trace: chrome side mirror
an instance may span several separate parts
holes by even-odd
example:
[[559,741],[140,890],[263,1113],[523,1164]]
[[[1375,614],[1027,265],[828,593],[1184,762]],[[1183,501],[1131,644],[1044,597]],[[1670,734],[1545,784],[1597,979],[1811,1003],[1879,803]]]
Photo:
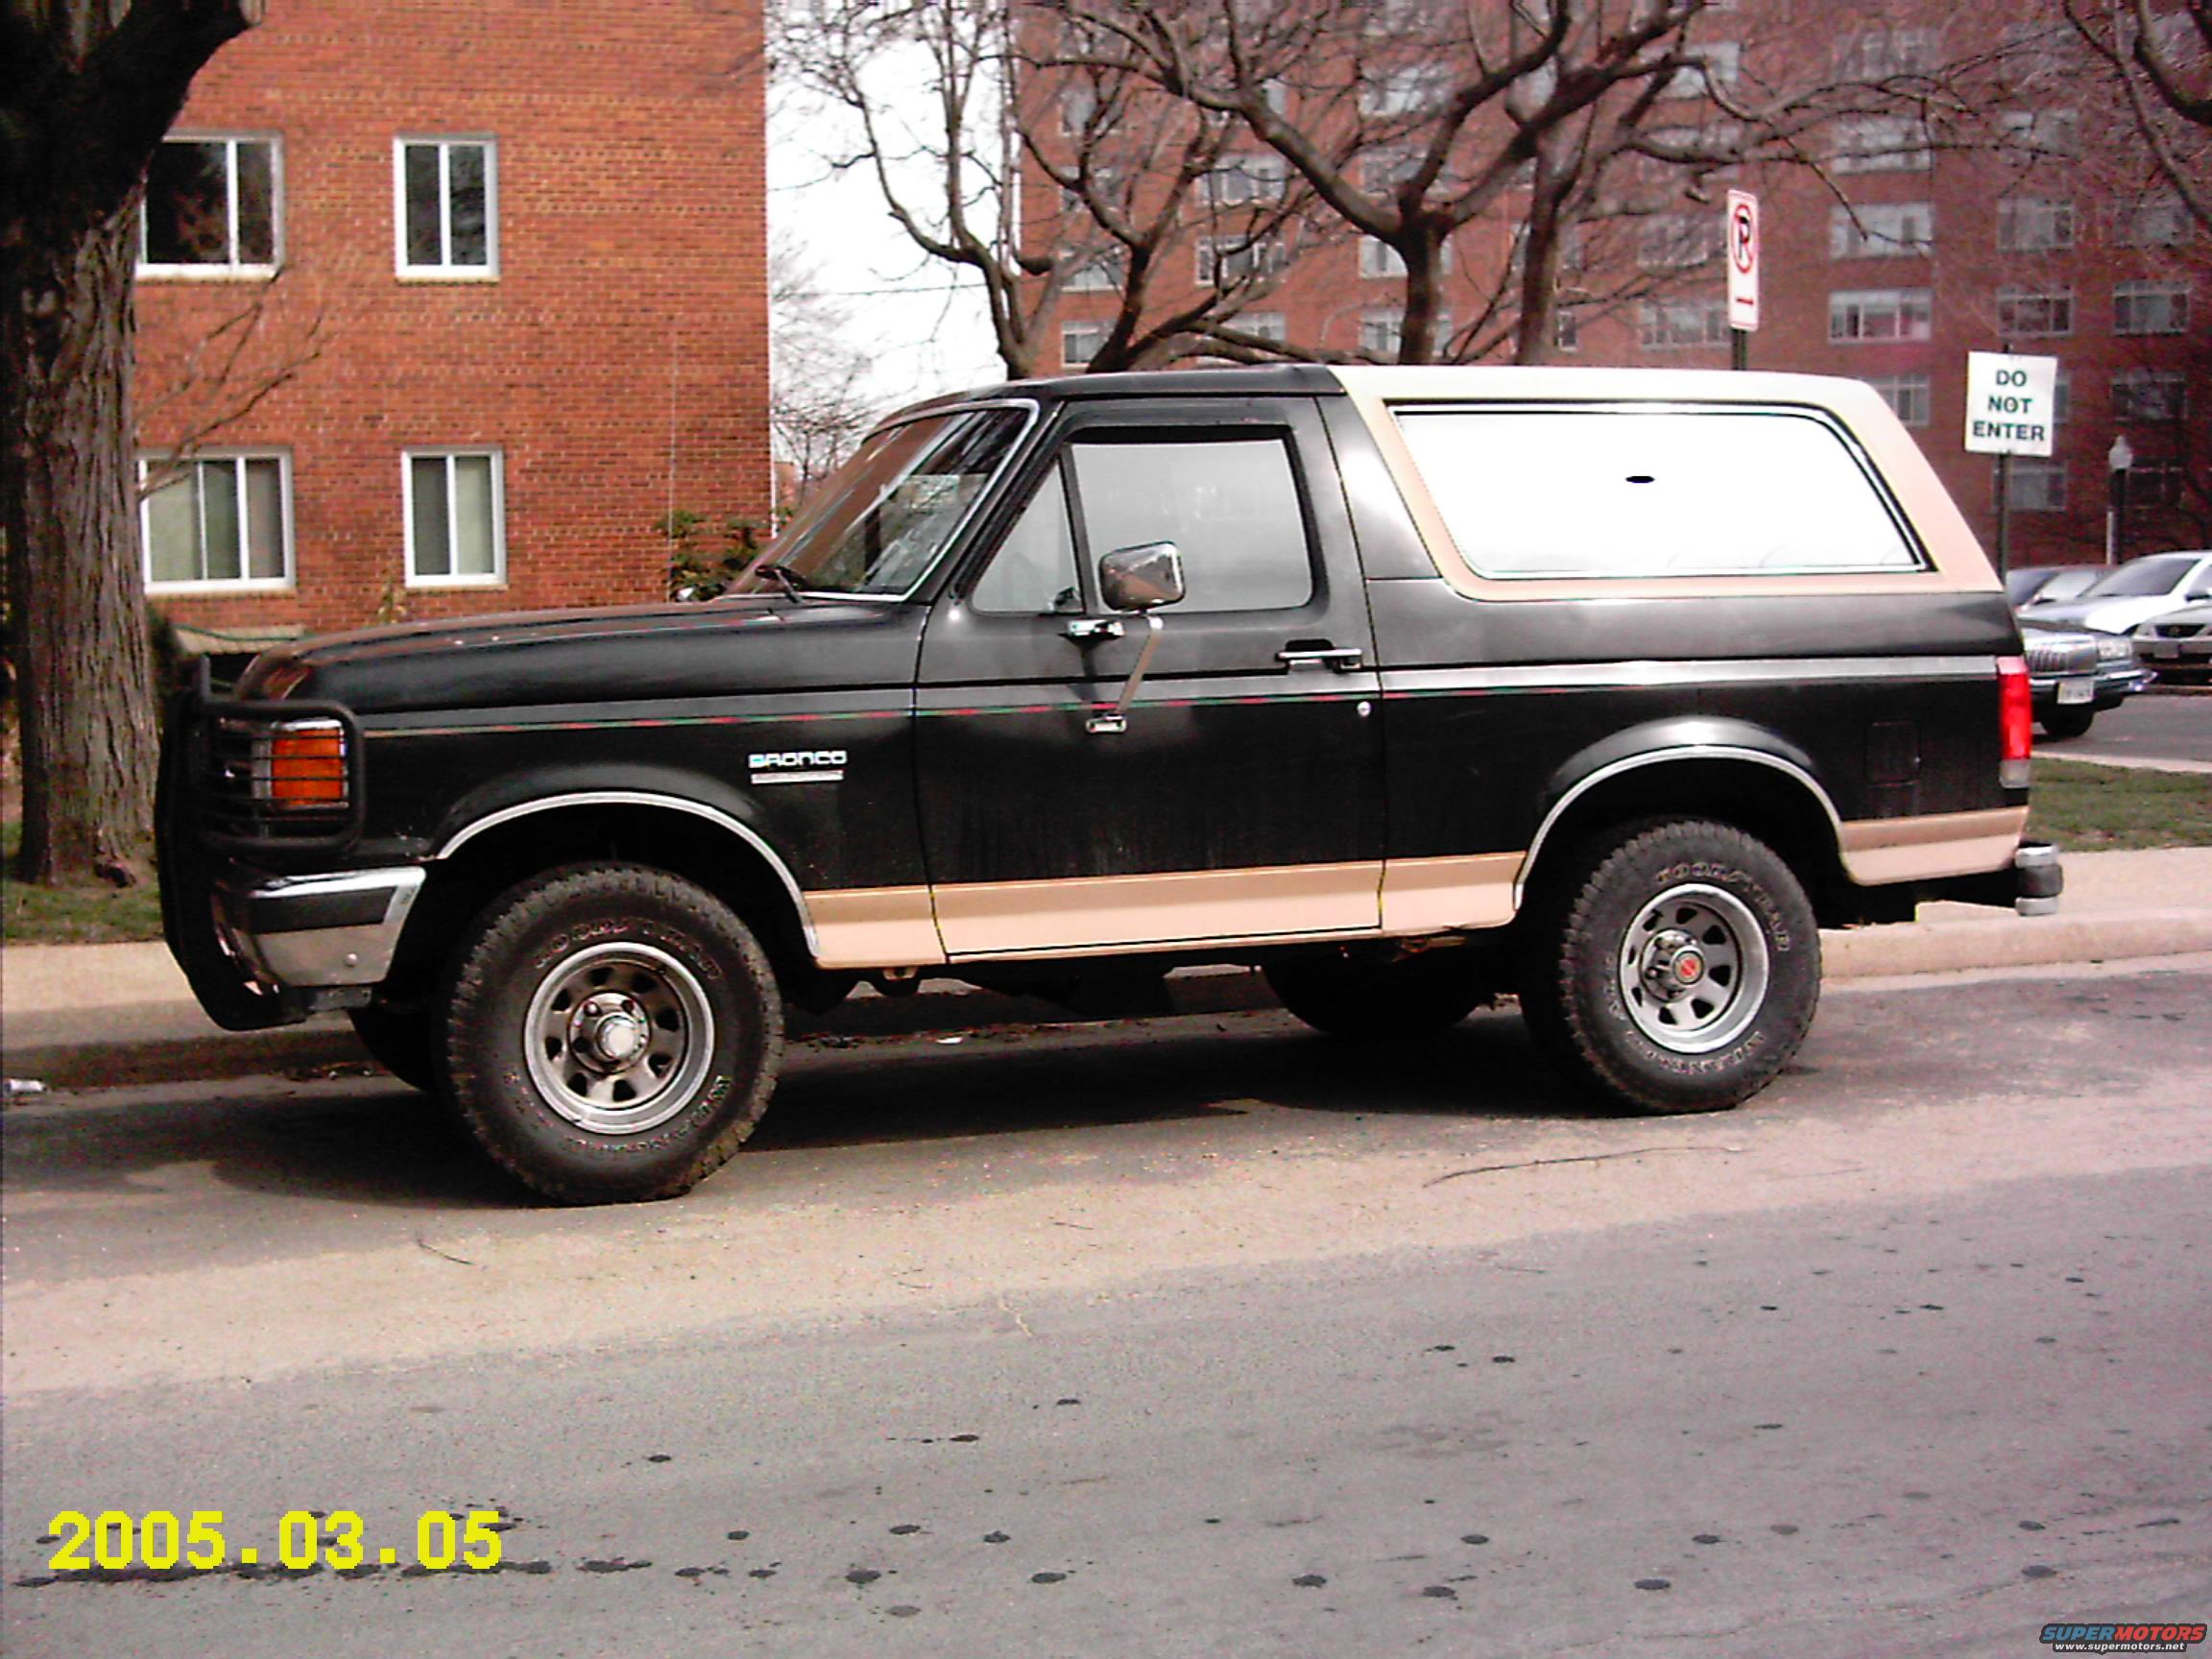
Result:
[[1117,613],[1144,613],[1178,602],[1187,596],[1180,551],[1174,542],[1165,541],[1116,549],[1100,557],[1098,569],[1100,596],[1106,608]]

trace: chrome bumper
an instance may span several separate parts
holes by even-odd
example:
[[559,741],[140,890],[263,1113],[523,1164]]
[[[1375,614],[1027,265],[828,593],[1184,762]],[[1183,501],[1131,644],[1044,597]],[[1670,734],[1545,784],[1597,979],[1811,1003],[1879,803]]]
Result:
[[375,985],[387,976],[409,913],[424,880],[424,871],[413,867],[277,878],[244,889],[218,888],[216,901],[228,946],[275,986],[299,990],[325,987]]
[[2015,884],[2014,908],[2022,916],[2051,915],[2057,911],[2064,883],[2064,875],[2057,849],[2048,842],[2025,842],[2016,852],[2013,860],[2013,878]]

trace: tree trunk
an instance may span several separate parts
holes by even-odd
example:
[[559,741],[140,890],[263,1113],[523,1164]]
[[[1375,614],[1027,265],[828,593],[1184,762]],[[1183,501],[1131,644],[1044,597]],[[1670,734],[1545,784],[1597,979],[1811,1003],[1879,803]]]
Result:
[[132,289],[138,195],[133,191],[122,204],[86,224],[50,221],[11,252],[0,290],[0,498],[4,498],[11,627],[24,783],[23,839],[17,873],[29,882],[131,878],[143,871],[150,849],[156,754],[154,690],[141,583],[129,407],[132,338]]

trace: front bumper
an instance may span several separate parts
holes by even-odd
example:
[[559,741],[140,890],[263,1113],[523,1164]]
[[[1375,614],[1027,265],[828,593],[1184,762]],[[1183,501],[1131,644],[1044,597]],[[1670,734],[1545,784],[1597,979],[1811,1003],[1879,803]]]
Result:
[[240,887],[219,879],[214,887],[218,923],[232,952],[276,988],[299,991],[374,985],[387,976],[409,913],[425,878],[421,868],[400,868],[280,878]]

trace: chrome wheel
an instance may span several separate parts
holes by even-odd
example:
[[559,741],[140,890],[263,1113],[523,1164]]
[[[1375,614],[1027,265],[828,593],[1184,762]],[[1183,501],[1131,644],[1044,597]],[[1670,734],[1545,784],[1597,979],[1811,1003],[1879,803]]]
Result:
[[1640,909],[1623,935],[1618,960],[1619,987],[1630,1018],[1648,1040],[1677,1054],[1702,1054],[1729,1046],[1756,1022],[1768,989],[1768,955],[1764,930],[1752,910],[1733,893],[1709,884],[1687,884],[1668,889]]
[[636,1135],[658,1127],[691,1104],[710,1064],[715,1033],[713,1013],[706,993],[690,970],[671,954],[649,944],[626,942],[591,946],[560,962],[541,979],[525,1016],[523,1031],[528,1070],[546,1104],[568,1122],[597,1135]]

